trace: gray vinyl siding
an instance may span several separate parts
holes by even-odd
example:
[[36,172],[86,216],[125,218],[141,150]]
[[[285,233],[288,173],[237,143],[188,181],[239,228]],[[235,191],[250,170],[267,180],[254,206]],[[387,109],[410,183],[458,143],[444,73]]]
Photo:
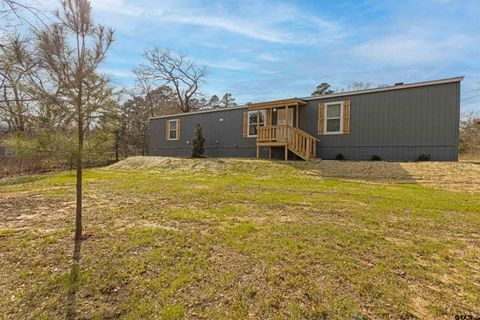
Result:
[[[299,128],[320,139],[317,145],[317,157],[324,159],[333,159],[340,152],[349,160],[366,160],[375,154],[385,160],[412,161],[417,159],[420,154],[430,155],[433,161],[458,161],[458,147],[460,104],[460,81],[426,86],[367,93],[338,97],[309,100],[307,105],[299,107]],[[201,123],[206,141],[206,157],[256,157],[255,138],[243,138],[243,114],[248,108],[237,108],[215,112],[191,114],[150,119],[150,154],[155,155],[187,157],[191,155],[191,141],[196,124]],[[347,99],[351,100],[350,119],[350,135],[317,135],[318,103],[323,102],[341,101]],[[181,141],[166,141],[166,122],[170,119],[181,119]],[[261,157],[268,157],[268,148],[261,148]],[[274,149],[272,155],[282,157],[281,150]]]
[[[417,159],[420,154],[430,155],[432,160],[443,161],[458,161],[458,145],[460,106],[460,83],[456,82],[401,90],[379,92],[326,99],[310,100],[307,106],[300,109],[299,127],[317,138],[321,141],[317,144],[317,157],[324,159],[334,159],[338,153],[342,153],[346,159],[355,160],[365,160],[376,154],[386,160],[413,161]],[[350,135],[318,135],[316,120],[318,116],[318,104],[322,103],[345,100],[351,99]]]
[[[256,157],[256,138],[243,138],[243,112],[248,111],[248,108],[235,108],[222,111],[180,115],[166,118],[150,119],[150,144],[149,155],[187,157],[191,156],[191,142],[197,123],[201,123],[203,134],[206,140],[205,147],[205,156],[210,157]],[[180,119],[181,123],[181,140],[166,141],[166,121],[172,119]],[[261,154],[264,157],[268,156],[268,149],[262,147]]]

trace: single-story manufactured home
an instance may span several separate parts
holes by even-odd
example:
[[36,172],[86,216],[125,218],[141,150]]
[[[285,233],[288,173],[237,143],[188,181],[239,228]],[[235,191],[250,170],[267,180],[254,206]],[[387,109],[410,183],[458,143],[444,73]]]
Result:
[[202,111],[150,118],[150,132],[149,155],[186,157],[191,155],[191,143],[197,123],[202,126],[205,139],[205,155],[209,157],[245,157],[299,159],[309,160],[313,158],[334,159],[341,155],[348,160],[367,160],[377,156],[384,160],[407,161],[417,160],[421,154],[435,161],[458,161],[459,120],[460,116],[460,83],[464,77],[446,79],[406,84],[398,83],[393,86],[301,98],[295,98],[249,104],[245,106],[225,109]]

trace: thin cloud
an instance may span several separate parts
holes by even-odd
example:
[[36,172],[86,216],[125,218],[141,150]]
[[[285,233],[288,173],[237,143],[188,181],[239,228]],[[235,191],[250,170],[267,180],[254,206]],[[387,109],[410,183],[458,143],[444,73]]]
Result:
[[233,58],[228,59],[211,61],[198,60],[195,62],[202,64],[203,64],[210,68],[214,68],[218,69],[238,71],[251,70],[256,68],[256,65],[252,63]]
[[286,44],[302,44],[326,42],[333,39],[338,39],[341,35],[340,28],[337,24],[320,17],[312,15],[293,6],[282,3],[272,2],[247,2],[236,8],[238,11],[218,9],[205,12],[204,6],[198,7],[190,5],[183,7],[181,3],[174,7],[157,8],[153,11],[152,18],[164,22],[213,28],[244,36],[253,39],[275,43]]
[[263,40],[271,42],[282,43],[288,43],[299,42],[294,40],[289,36],[291,35],[280,32],[265,30],[258,30],[255,26],[249,25],[241,21],[234,21],[228,18],[204,16],[192,16],[194,15],[185,16],[178,14],[171,14],[162,16],[163,21],[174,23],[195,25],[199,26],[210,27],[221,29],[259,40]]
[[473,40],[469,37],[464,35],[449,35],[442,39],[438,39],[434,37],[427,37],[410,33],[406,33],[369,40],[354,47],[353,52],[361,58],[371,60],[379,63],[396,65],[415,64],[421,64],[425,65],[436,64],[440,62],[446,63],[456,58],[460,58],[459,53],[465,51]]

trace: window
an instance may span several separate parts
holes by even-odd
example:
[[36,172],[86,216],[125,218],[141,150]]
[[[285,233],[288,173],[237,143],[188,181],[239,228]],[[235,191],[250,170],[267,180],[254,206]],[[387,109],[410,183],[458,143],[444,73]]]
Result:
[[258,111],[249,111],[248,114],[248,137],[256,137],[257,135],[257,125],[259,126],[263,126],[265,125],[266,115],[266,111],[264,110],[260,110]]
[[167,133],[167,140],[179,140],[179,120],[177,119],[173,120],[169,120],[168,122]]
[[8,148],[7,148],[3,151],[5,151],[4,153],[5,157],[9,157],[14,155],[14,152],[12,151]]
[[342,121],[343,111],[343,102],[334,102],[325,104],[326,113],[325,118],[324,130],[325,134],[341,134],[343,127]]

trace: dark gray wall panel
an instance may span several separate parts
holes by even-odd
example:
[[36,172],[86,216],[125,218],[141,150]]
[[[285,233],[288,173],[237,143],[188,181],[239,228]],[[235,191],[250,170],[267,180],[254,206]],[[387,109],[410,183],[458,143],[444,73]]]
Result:
[[[317,156],[323,159],[334,159],[336,154],[343,153],[347,159],[356,160],[365,160],[376,154],[387,160],[396,160],[409,161],[416,160],[421,153],[430,154],[432,160],[445,161],[456,161],[458,157],[458,140],[460,101],[459,97],[460,83],[451,83],[389,91],[379,92],[326,99],[312,100],[305,106],[300,109],[300,128],[317,137],[321,140],[317,145]],[[317,125],[316,121],[318,114],[318,103],[323,102],[341,101],[347,99],[351,99],[351,126],[349,135],[317,135]]]
[[[188,157],[191,156],[191,142],[197,122],[201,124],[206,141],[205,155],[209,157],[256,157],[256,149],[255,138],[243,138],[243,112],[247,111],[247,108],[237,108],[229,110],[176,116],[168,118],[150,119],[150,146],[149,155],[176,156]],[[181,119],[181,140],[175,141],[168,141],[165,139],[166,135],[166,119]],[[268,149],[262,148],[261,153],[262,157],[268,157]]]

